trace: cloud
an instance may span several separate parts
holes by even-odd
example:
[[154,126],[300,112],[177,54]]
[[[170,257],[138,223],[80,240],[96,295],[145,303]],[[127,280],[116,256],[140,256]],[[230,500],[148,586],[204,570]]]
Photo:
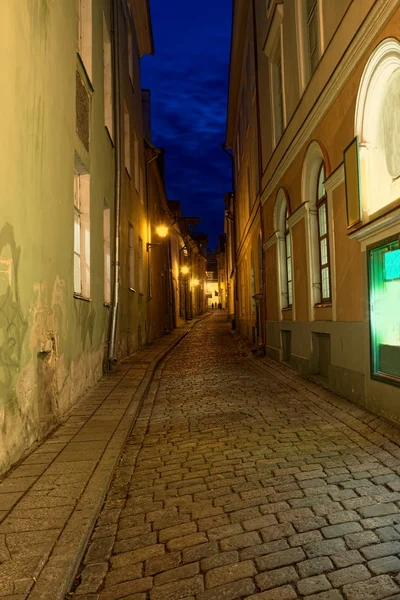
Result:
[[218,234],[223,230],[223,194],[231,189],[231,160],[223,153],[221,145],[224,141],[225,133],[229,56],[231,5],[230,0],[204,0],[201,9],[185,0],[154,0],[151,4],[156,56],[142,58],[142,85],[151,89],[152,107],[152,137],[155,144],[166,149],[166,182],[168,198],[180,200],[185,214],[202,218],[198,228],[209,234],[211,247],[217,245]]

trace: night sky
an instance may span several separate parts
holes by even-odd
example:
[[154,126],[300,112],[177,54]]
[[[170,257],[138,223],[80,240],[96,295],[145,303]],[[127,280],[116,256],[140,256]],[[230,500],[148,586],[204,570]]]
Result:
[[225,136],[232,0],[203,0],[199,3],[186,0],[150,0],[150,4],[155,50],[155,56],[145,56],[142,60],[142,87],[151,89],[152,117],[152,141],[156,146],[166,148],[166,183],[168,200],[181,200],[182,213],[186,216],[198,216],[201,220],[195,231],[203,231],[209,235],[209,249],[218,246],[218,234],[223,233],[224,193],[231,191],[231,161],[221,149]]

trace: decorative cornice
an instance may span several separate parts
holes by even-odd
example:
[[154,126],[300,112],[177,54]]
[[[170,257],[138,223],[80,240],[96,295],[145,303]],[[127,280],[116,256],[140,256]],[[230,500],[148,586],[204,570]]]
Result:
[[287,220],[287,224],[289,228],[291,228],[299,222],[299,221],[305,217],[308,211],[308,201],[303,203],[291,214]]
[[377,3],[366,18],[365,26],[359,29],[331,76],[321,93],[319,99],[303,122],[299,130],[289,144],[287,149],[274,173],[262,193],[261,201],[263,205],[276,188],[284,174],[290,166],[307,140],[327,111],[333,104],[346,82],[373,40],[398,6],[400,0],[383,0]]
[[263,250],[265,251],[275,244],[278,241],[279,237],[278,232],[274,232],[263,245]]
[[379,219],[368,224],[356,230],[349,234],[349,237],[352,239],[359,240],[360,242],[364,241],[373,236],[387,231],[388,227],[391,227],[400,224],[400,210],[396,210],[398,211],[388,213]]
[[343,161],[329,177],[325,180],[324,185],[326,192],[329,193],[336,189],[340,184],[344,183],[345,177],[344,166]]

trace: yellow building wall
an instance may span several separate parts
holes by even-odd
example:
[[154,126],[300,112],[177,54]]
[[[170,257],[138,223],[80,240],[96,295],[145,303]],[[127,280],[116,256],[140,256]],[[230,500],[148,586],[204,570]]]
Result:
[[294,293],[295,316],[297,321],[308,321],[308,279],[306,266],[308,261],[307,254],[306,232],[305,225],[305,220],[303,218],[293,226],[291,232],[292,236],[293,252]]

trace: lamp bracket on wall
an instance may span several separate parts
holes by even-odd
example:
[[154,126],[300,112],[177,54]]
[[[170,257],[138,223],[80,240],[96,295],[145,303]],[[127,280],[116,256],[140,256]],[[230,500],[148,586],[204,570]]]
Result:
[[146,245],[146,250],[149,251],[149,249],[153,247],[159,246],[162,244],[160,243],[151,243],[147,242]]

